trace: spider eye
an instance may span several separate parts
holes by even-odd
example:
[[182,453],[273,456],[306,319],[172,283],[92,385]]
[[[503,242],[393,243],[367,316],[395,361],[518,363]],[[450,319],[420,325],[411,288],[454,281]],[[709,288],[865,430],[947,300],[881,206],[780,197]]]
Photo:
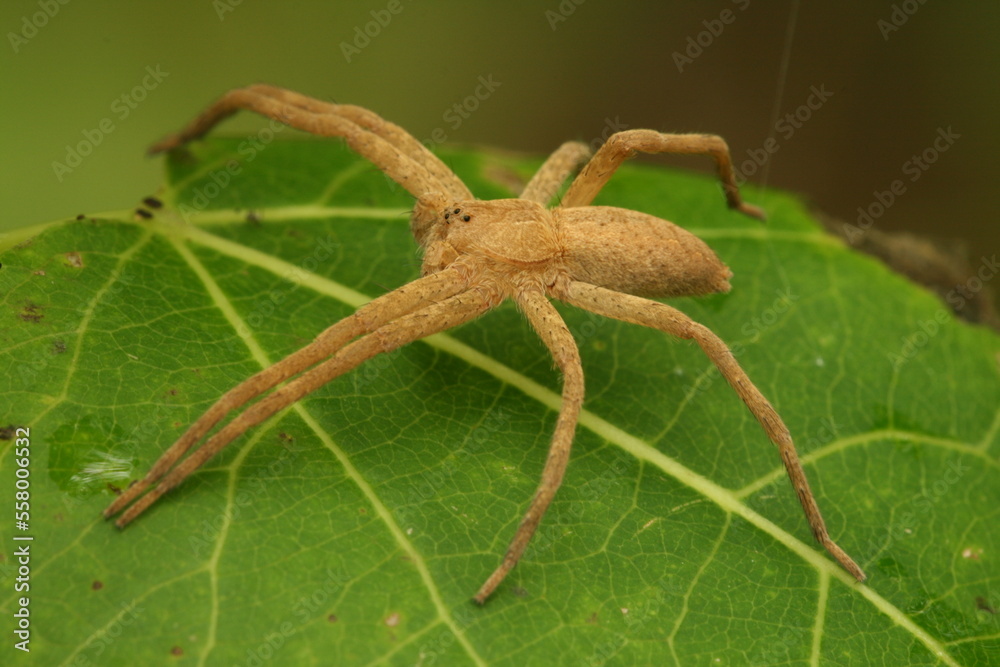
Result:
[[461,211],[461,209],[459,208],[455,208],[453,212],[455,214],[459,214]]
[[470,215],[464,215],[462,219],[467,222],[470,221],[471,217]]

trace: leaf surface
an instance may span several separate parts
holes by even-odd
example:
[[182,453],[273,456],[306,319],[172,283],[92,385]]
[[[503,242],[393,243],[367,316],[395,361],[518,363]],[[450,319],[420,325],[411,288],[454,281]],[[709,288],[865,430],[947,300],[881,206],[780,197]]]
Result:
[[[537,484],[558,408],[560,380],[544,347],[509,303],[473,323],[372,360],[239,439],[122,533],[98,517],[113,491],[139,476],[223,391],[302,346],[357,306],[418,276],[419,257],[408,231],[409,196],[335,142],[279,139],[258,149],[244,141],[213,138],[170,156],[160,209],[147,221],[125,211],[51,223],[4,246],[0,274],[0,426],[30,427],[31,529],[0,524],[2,542],[30,534],[31,650],[39,664],[475,664],[986,665],[1000,653],[1000,538],[1000,427],[997,335],[956,322],[932,296],[822,233],[792,196],[748,191],[771,216],[765,226],[727,211],[714,181],[637,164],[622,168],[594,203],[637,209],[674,221],[704,238],[735,273],[731,293],[671,302],[720,335],[790,427],[833,536],[868,572],[868,584],[859,586],[815,545],[774,447],[696,345],[559,306],[581,347],[588,392],[566,480],[523,560],[484,609],[469,598],[498,563]],[[451,149],[442,156],[481,198],[512,196],[505,183],[530,176],[538,161]],[[2,564],[2,609],[8,623],[19,606],[12,547]],[[5,430],[0,485],[11,500],[15,486],[15,438]]]

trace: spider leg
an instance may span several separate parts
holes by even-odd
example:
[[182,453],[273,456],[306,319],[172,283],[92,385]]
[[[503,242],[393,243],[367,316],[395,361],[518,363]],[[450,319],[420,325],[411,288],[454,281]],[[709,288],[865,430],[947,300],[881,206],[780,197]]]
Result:
[[550,351],[563,374],[562,405],[539,486],[506,552],[501,564],[488,578],[473,598],[481,606],[517,563],[534,533],[560,485],[568,462],[575,430],[584,395],[584,377],[577,346],[564,321],[546,297],[538,291],[526,291],[516,295],[515,299],[533,327]]
[[728,146],[721,137],[714,135],[692,134],[667,134],[645,129],[618,131],[605,142],[573,182],[563,199],[561,206],[568,207],[589,205],[621,164],[638,151],[652,153],[704,154],[712,157],[715,161],[729,207],[755,218],[765,220],[765,214],[760,208],[743,202],[737,185]]
[[708,328],[692,320],[685,314],[665,304],[576,281],[571,281],[557,296],[568,303],[601,315],[657,329],[683,339],[694,339],[744,402],[770,438],[777,446],[785,468],[816,539],[839,563],[859,581],[864,581],[866,576],[859,566],[830,537],[805,475],[789,432],[778,414],[745,373],[723,341]]
[[401,127],[360,106],[331,103],[315,99],[287,89],[263,84],[256,84],[248,87],[254,91],[314,113],[339,115],[374,133],[405,153],[408,157],[422,166],[445,187],[445,192],[452,198],[457,200],[474,199],[473,195],[453,171],[448,167],[422,143]]
[[[151,147],[149,153],[154,154],[171,149],[203,135],[217,123],[241,109],[246,109],[316,135],[343,138],[351,149],[372,163],[417,198],[429,192],[448,192],[446,186],[431,171],[435,166],[425,161],[421,163],[406,152],[410,149],[395,145],[379,134],[365,129],[345,115],[326,111],[314,111],[274,95],[264,87],[264,92],[251,87],[228,91],[200,114],[178,133],[167,137]],[[383,129],[387,136],[398,139],[398,135]]]
[[456,271],[445,270],[413,282],[375,299],[324,331],[310,344],[251,377],[227,392],[200,417],[156,462],[143,478],[130,486],[104,510],[103,515],[108,519],[122,510],[167,473],[187,451],[230,412],[331,355],[357,336],[367,334],[400,317],[426,308],[463,290],[466,284]]
[[546,205],[553,199],[567,177],[587,161],[591,154],[589,147],[581,142],[571,141],[563,144],[551,154],[527,184],[521,194],[520,198]]

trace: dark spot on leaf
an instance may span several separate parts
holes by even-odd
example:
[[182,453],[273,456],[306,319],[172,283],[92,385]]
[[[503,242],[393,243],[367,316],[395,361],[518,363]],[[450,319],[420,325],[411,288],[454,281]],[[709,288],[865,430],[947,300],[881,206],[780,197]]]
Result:
[[18,317],[24,321],[36,323],[42,320],[44,316],[41,311],[41,306],[27,300],[24,307],[20,313],[18,313]]
[[335,623],[338,621],[338,617],[334,614],[330,614],[327,619],[329,623]]
[[177,646],[173,646],[170,651],[171,655],[176,656],[182,656],[183,654],[183,650],[181,647]]
[[12,424],[4,427],[0,427],[0,440],[9,440],[13,439],[15,432],[18,427]]
[[142,219],[146,219],[147,220],[153,217],[152,213],[142,208],[137,208],[135,212],[138,217]]
[[163,204],[160,200],[153,196],[149,196],[142,199],[143,203],[151,208],[156,209],[162,208]]
[[78,221],[83,220],[86,218],[85,214],[80,213],[82,214],[78,214],[75,219]]
[[92,590],[96,591],[102,589],[104,585],[103,582],[102,582],[98,580],[94,580],[91,586]]
[[260,222],[260,218],[259,214],[254,211],[248,211],[245,218],[247,223],[249,223],[254,226],[259,226]]
[[598,616],[597,612],[593,612],[586,620],[586,623],[591,624],[597,624],[598,620]]
[[279,440],[280,440],[284,443],[290,443],[294,442],[294,437],[286,432],[280,432],[278,435]]
[[52,342],[51,349],[51,353],[55,355],[61,354],[65,353],[66,349],[66,343],[62,339],[58,339]]
[[359,508],[359,514],[364,515],[368,514],[367,513],[367,509],[363,507],[361,508]]
[[115,495],[121,495],[122,489],[116,485],[108,481],[107,488]]
[[997,613],[995,608],[991,606],[985,598],[981,596],[977,596],[976,601],[977,609],[993,614]]
[[82,257],[79,252],[70,252],[65,254],[66,261],[66,265],[76,268],[82,268],[84,264]]

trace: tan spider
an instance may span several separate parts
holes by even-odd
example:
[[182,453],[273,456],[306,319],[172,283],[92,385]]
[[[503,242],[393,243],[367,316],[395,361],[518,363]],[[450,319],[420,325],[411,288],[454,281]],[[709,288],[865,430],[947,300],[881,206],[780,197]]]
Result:
[[[361,107],[322,102],[281,88],[258,85],[229,91],[180,132],[151,147],[153,153],[168,150],[203,135],[219,121],[244,108],[318,135],[339,137],[416,197],[410,229],[423,250],[422,277],[374,300],[320,334],[315,341],[228,391],[173,444],[143,479],[133,484],[103,512],[106,518],[126,509],[116,524],[123,527],[246,430],[374,356],[474,319],[509,298],[515,301],[552,354],[563,375],[562,405],[540,484],[500,564],[473,597],[482,605],[520,558],[562,481],[584,395],[584,379],[577,345],[548,298],[552,297],[600,315],[650,327],[698,343],[774,441],[816,539],[860,582],[866,578],[859,566],[830,538],[787,429],[778,414],[749,379],[721,339],[671,306],[641,297],[688,296],[728,291],[730,272],[703,241],[671,223],[638,211],[589,204],[623,161],[637,152],[707,154],[715,160],[729,207],[762,220],[763,211],[741,201],[726,143],[715,135],[672,135],[644,129],[614,133],[590,160],[586,145],[570,141],[554,151],[516,199],[478,200],[442,161],[404,130]],[[243,411],[179,464],[180,458],[230,412],[293,376],[299,376]],[[546,208],[568,176],[585,163],[557,206]]]

